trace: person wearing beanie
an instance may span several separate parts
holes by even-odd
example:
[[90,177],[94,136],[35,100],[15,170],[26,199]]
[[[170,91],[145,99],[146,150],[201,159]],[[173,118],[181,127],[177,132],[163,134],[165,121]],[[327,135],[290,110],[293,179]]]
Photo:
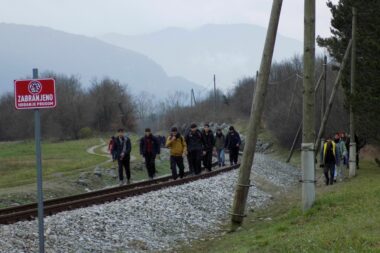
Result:
[[172,172],[172,176],[175,181],[178,177],[177,168],[178,165],[179,171],[179,177],[182,178],[184,177],[184,165],[183,156],[187,155],[187,146],[184,138],[178,131],[176,127],[172,127],[170,135],[167,139],[166,142],[166,147],[170,149],[170,167]]
[[209,127],[209,124],[205,124],[202,132],[203,146],[203,166],[209,171],[213,170],[212,169],[212,153],[215,142],[215,140],[214,135],[212,131]]
[[197,125],[194,123],[191,124],[191,128],[190,130],[185,137],[187,147],[188,155],[187,155],[189,166],[189,170],[191,174],[196,174],[196,175],[201,173],[201,166],[202,152],[204,144],[203,142],[202,133],[197,129]]
[[140,153],[144,158],[147,171],[149,179],[151,180],[154,178],[156,170],[155,163],[155,159],[157,154],[160,154],[160,143],[158,139],[154,136],[152,134],[150,128],[146,128],[145,131],[145,136],[140,139]]
[[233,126],[230,126],[229,128],[229,132],[226,137],[225,146],[229,151],[230,163],[232,165],[237,164],[238,160],[239,151],[241,143],[241,139],[239,133],[236,131],[235,130]]

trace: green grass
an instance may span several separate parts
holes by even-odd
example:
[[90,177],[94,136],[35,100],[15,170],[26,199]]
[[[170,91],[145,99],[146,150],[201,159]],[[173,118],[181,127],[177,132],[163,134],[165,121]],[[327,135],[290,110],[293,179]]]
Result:
[[[293,197],[288,195],[268,209],[259,211],[251,214],[245,219],[245,223],[241,230],[233,233],[229,233],[216,239],[203,242],[196,242],[192,248],[185,248],[182,252],[216,252],[220,253],[227,252],[335,252],[380,252],[380,168],[373,163],[363,162],[356,178],[328,187],[318,187],[317,200],[314,206],[304,214],[300,209],[299,191]],[[271,217],[273,220],[265,221],[264,217]]]
[[[94,138],[90,139],[71,141],[58,142],[44,141],[42,143],[42,160],[43,175],[44,179],[48,179],[55,173],[61,173],[64,175],[69,175],[76,172],[78,170],[89,167],[107,160],[105,157],[91,155],[86,152],[86,148],[99,144],[99,138]],[[24,141],[26,142],[4,143],[0,143],[0,188],[16,186],[22,185],[35,182],[36,176],[35,145],[33,141]]]

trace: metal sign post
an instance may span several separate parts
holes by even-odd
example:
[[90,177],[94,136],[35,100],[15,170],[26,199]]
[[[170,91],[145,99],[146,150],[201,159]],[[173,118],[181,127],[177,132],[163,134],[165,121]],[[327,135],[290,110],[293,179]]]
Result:
[[55,79],[38,79],[38,69],[33,69],[33,79],[27,80],[14,80],[14,86],[15,108],[19,110],[24,109],[33,109],[35,114],[35,149],[36,159],[37,181],[37,191],[38,213],[39,250],[40,253],[45,253],[44,244],[44,219],[43,196],[42,173],[41,143],[41,126],[40,113],[39,109],[44,108],[53,108],[56,106]]
[[[43,197],[42,174],[42,169],[41,146],[41,132],[40,117],[40,113],[39,109],[35,109],[35,150],[36,154],[37,176],[37,187],[38,209],[38,220],[39,242],[39,253],[45,253],[44,244],[44,220]],[[38,69],[33,69],[33,79],[38,79]]]

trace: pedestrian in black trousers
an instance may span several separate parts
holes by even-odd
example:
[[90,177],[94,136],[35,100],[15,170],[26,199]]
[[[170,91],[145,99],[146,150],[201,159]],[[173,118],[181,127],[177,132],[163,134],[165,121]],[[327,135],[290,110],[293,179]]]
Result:
[[209,171],[213,170],[212,169],[212,157],[213,149],[215,142],[215,140],[214,135],[212,131],[209,127],[209,124],[205,124],[202,132],[203,146],[203,164],[205,168]]
[[188,157],[189,169],[191,174],[196,174],[196,175],[201,173],[201,164],[203,145],[202,133],[197,129],[197,124],[193,123],[192,122],[190,131],[187,134],[185,138],[187,146],[188,154],[187,159]]
[[324,169],[324,173],[326,180],[326,185],[332,185],[334,182],[335,167],[338,160],[338,154],[335,142],[333,141],[331,137],[328,137],[322,148],[321,157],[321,161],[322,161],[321,165]]
[[230,163],[232,165],[237,164],[238,160],[238,157],[241,143],[241,139],[239,133],[235,130],[233,126],[229,126],[229,131],[226,137],[225,148],[227,148],[229,151]]
[[157,154],[160,154],[160,142],[156,137],[152,135],[150,128],[146,128],[145,131],[145,136],[141,138],[140,143],[140,153],[145,159],[145,163],[149,179],[151,179],[152,180],[155,176],[156,169],[155,166],[155,159]]
[[175,180],[178,178],[177,167],[178,165],[179,171],[179,177],[182,178],[184,177],[184,163],[183,158],[187,153],[187,148],[186,143],[184,138],[178,131],[176,127],[172,127],[170,135],[167,139],[166,143],[166,147],[170,149],[170,165],[173,179]]
[[126,136],[124,134],[124,130],[122,129],[118,129],[118,137],[115,138],[114,150],[115,152],[115,158],[118,162],[118,164],[119,184],[121,185],[125,184],[125,182],[123,172],[123,167],[124,167],[128,185],[130,182],[131,175],[130,170],[130,162],[131,144],[130,139]]

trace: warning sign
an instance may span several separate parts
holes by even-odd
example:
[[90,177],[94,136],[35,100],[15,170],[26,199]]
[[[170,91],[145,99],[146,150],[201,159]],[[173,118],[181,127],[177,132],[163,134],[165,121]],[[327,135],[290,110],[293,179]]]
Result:
[[15,105],[16,109],[32,109],[49,108],[53,108],[56,106],[55,79],[34,79],[30,80],[14,80],[15,101]]

